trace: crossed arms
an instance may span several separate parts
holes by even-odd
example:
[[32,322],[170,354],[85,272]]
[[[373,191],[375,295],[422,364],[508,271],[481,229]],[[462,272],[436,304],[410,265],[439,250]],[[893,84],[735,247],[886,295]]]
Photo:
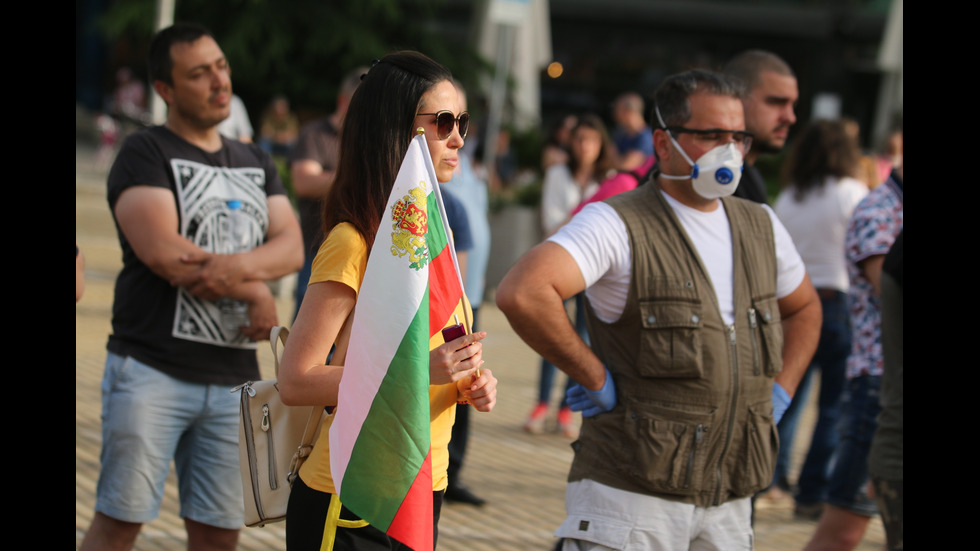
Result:
[[134,186],[124,191],[115,202],[114,213],[119,227],[139,259],[156,274],[176,286],[182,286],[195,296],[208,300],[226,297],[244,301],[249,304],[250,325],[242,333],[254,340],[268,339],[270,328],[278,323],[273,296],[264,282],[296,271],[302,266],[303,250],[299,226],[286,195],[276,195],[268,198],[269,227],[264,244],[248,252],[230,255],[215,254],[204,251],[178,233],[179,219],[173,195],[169,189],[147,186]]

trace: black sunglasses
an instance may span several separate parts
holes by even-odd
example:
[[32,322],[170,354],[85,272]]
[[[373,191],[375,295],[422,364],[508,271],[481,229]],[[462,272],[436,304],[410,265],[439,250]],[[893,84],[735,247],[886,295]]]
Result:
[[449,138],[453,130],[454,126],[458,123],[460,137],[465,138],[467,134],[470,117],[469,112],[463,112],[457,118],[449,111],[441,111],[434,113],[418,113],[417,116],[431,115],[436,117],[437,137],[440,140],[445,140]]

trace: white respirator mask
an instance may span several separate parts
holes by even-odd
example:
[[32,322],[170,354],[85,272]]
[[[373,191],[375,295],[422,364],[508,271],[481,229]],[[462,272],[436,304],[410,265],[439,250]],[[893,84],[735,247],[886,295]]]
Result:
[[730,143],[713,148],[698,158],[697,162],[692,161],[676,141],[664,123],[658,108],[654,108],[658,119],[667,134],[675,149],[692,167],[690,175],[676,175],[660,174],[661,178],[673,180],[691,180],[693,188],[697,194],[706,199],[715,199],[732,195],[736,189],[741,177],[744,163],[742,153],[735,143]]

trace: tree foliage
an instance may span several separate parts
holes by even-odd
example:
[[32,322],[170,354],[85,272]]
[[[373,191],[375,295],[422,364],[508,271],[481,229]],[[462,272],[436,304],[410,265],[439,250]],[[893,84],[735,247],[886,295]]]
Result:
[[[412,49],[420,51],[448,66],[459,77],[470,81],[483,65],[462,32],[461,40],[447,39],[436,21],[446,0],[178,0],[174,21],[195,21],[207,26],[214,34],[232,65],[235,90],[251,105],[266,101],[279,92],[289,97],[294,109],[328,112],[334,107],[338,84],[347,72],[395,50]],[[111,5],[102,18],[100,27],[108,40],[126,39],[130,42],[145,45],[153,31],[154,0],[118,0]]]

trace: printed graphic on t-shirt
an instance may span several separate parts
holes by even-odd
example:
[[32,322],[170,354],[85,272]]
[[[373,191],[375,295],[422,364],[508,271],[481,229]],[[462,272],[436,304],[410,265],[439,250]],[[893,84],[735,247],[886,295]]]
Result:
[[[229,254],[250,250],[262,244],[268,225],[268,213],[265,189],[265,171],[259,167],[237,168],[216,167],[182,159],[172,159],[171,166],[176,181],[181,234],[203,250],[221,254]],[[229,299],[211,301],[199,299],[180,287],[178,294],[173,329],[173,337],[210,344],[236,348],[255,348],[256,344],[243,335],[236,327],[247,322],[247,304]]]

